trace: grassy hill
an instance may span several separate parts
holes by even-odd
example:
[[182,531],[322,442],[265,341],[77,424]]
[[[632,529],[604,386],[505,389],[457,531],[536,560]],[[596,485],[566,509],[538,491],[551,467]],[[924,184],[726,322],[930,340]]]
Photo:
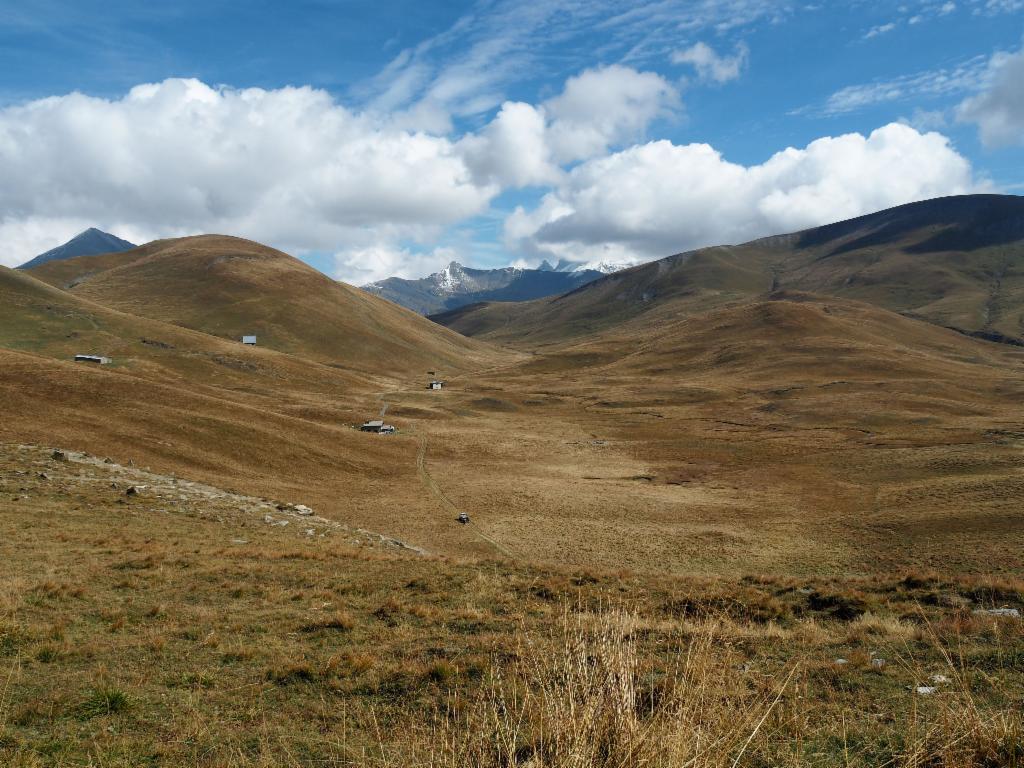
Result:
[[1024,334],[1024,198],[1014,196],[973,195],[937,199],[903,206],[840,223],[788,235],[766,238],[737,246],[719,246],[676,255],[602,278],[566,295],[520,304],[484,304],[434,317],[437,321],[468,335],[524,346],[578,339],[656,310],[687,314],[762,297],[775,290],[789,289],[858,300],[964,331],[1019,341]]
[[280,389],[283,381],[287,380],[289,389],[302,389],[307,385],[316,386],[331,377],[336,386],[346,385],[363,392],[378,386],[373,377],[356,375],[260,347],[246,347],[232,340],[216,337],[157,320],[124,313],[47,284],[24,272],[0,267],[0,348],[28,352],[68,362],[77,354],[93,354],[111,357],[114,363],[107,370],[165,381],[174,380],[190,388],[262,384]]
[[236,341],[246,334],[256,334],[260,345],[329,363],[349,370],[382,373],[422,373],[430,369],[460,369],[487,358],[487,348],[429,322],[414,313],[328,277],[284,253],[247,240],[210,235],[155,242],[126,252],[52,262],[29,271],[32,275],[83,298],[134,315],[160,320]]
[[[260,347],[255,348],[163,322],[125,314],[55,288],[21,272],[0,267],[0,406],[5,414],[0,440],[58,444],[196,479],[245,489],[250,493],[299,502],[342,517],[352,494],[375,493],[376,485],[396,476],[415,477],[415,441],[399,438],[385,442],[359,433],[351,428],[379,412],[381,391],[395,386],[394,380],[379,374],[359,375],[311,360]],[[113,364],[101,366],[71,362],[77,353],[110,355]]]

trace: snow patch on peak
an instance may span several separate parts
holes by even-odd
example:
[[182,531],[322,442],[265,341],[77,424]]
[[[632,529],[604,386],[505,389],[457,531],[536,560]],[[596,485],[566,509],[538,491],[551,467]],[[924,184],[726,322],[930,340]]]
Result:
[[554,267],[550,267],[549,262],[545,261],[541,268],[542,270],[546,264],[554,271],[572,273],[572,272],[595,271],[605,274],[610,274],[634,266],[639,262],[635,260],[620,260],[602,259],[584,262],[568,260],[562,257]]
[[584,263],[577,268],[577,271],[586,270],[592,270],[601,272],[605,274],[609,274],[629,268],[636,265],[639,261],[622,261],[600,260],[593,261]]
[[440,290],[447,293],[452,293],[459,289],[463,284],[465,280],[465,275],[463,266],[456,261],[452,261],[441,271],[431,276],[432,280]]

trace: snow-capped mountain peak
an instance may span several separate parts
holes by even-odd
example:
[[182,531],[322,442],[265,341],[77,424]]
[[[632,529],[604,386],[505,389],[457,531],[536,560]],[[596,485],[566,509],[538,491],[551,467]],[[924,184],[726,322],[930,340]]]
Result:
[[600,276],[598,272],[574,269],[561,270],[548,264],[543,269],[530,269],[512,266],[494,269],[479,269],[466,267],[453,260],[441,270],[421,279],[390,278],[363,286],[366,290],[424,314],[442,311],[478,301],[522,301],[567,292]]
[[434,283],[441,292],[450,294],[458,291],[464,284],[466,275],[463,267],[456,261],[452,261],[440,272],[432,274],[429,279]]

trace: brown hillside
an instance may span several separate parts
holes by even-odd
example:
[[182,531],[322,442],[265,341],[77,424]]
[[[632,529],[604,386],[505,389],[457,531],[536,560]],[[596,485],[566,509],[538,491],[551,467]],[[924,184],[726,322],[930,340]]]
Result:
[[461,370],[488,359],[489,350],[391,303],[331,279],[287,254],[241,238],[209,235],[154,242],[125,253],[76,258],[44,265],[30,273],[86,299],[127,313],[147,317],[235,340],[246,334],[256,334],[262,346],[312,358],[351,370],[376,373],[411,373],[433,368]]
[[114,362],[105,370],[164,382],[173,381],[192,390],[234,389],[249,392],[249,397],[258,398],[261,393],[347,391],[354,394],[374,391],[380,387],[380,380],[358,375],[265,348],[251,347],[171,324],[119,312],[44,283],[23,272],[0,267],[0,348],[29,352],[70,362],[77,353],[110,356]]

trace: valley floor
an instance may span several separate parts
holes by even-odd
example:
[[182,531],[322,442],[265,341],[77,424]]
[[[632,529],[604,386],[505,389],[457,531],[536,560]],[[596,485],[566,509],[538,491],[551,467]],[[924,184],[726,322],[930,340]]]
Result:
[[[0,500],[0,764],[17,766],[458,766],[556,768],[651,766],[1020,766],[1024,761],[1024,564],[1020,544],[1024,530],[1024,353],[842,299],[784,296],[622,327],[583,342],[526,351],[477,347],[438,392],[394,356],[395,371],[367,376],[337,361],[356,340],[309,358],[112,312],[30,284],[22,324],[0,325]],[[114,336],[118,351],[111,366],[82,367],[67,360],[89,333]],[[382,413],[399,430],[393,437],[362,433],[357,425]],[[445,336],[444,350],[470,343]]]
[[[479,559],[418,554],[394,540],[323,519],[292,506],[70,452],[55,457],[51,447],[0,445],[0,670],[0,762],[14,766],[572,765],[590,748],[589,765],[946,765],[1020,765],[1024,759],[1021,705],[1024,700],[1024,624],[1012,609],[1024,609],[1024,581],[1014,577],[878,569],[862,577],[761,575],[757,560],[727,576],[646,575],[615,568],[527,564],[522,541],[515,556]],[[481,532],[501,539],[504,529],[488,520]],[[595,460],[595,476],[611,470]]]

